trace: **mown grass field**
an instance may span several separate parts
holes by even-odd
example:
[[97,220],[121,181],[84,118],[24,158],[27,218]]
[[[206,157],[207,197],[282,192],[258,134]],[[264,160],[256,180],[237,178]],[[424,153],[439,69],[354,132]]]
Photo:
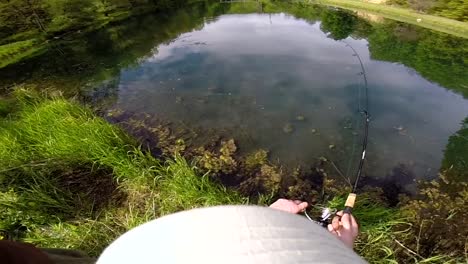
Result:
[[367,3],[362,1],[352,0],[307,0],[307,3],[316,3],[331,6],[357,11],[364,11],[390,19],[416,25],[433,30],[453,35],[464,38],[468,38],[468,23],[463,22],[437,16],[434,16],[416,12],[408,9],[401,8],[380,4]]

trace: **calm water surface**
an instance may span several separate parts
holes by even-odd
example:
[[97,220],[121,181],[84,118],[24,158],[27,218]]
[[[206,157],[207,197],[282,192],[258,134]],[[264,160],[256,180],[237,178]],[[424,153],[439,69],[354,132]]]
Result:
[[[285,14],[248,14],[244,15],[224,15],[205,23],[201,29],[183,34],[169,43],[155,47],[153,53],[136,66],[122,70],[118,84],[118,100],[115,107],[133,111],[152,113],[189,124],[222,130],[228,130],[244,149],[267,148],[273,156],[288,164],[305,164],[313,161],[320,156],[336,159],[343,171],[353,170],[360,151],[360,135],[362,131],[362,120],[357,111],[360,103],[364,103],[363,78],[358,60],[344,42],[331,39],[320,29],[320,22],[312,24]],[[461,96],[425,79],[413,70],[403,65],[370,59],[367,40],[348,37],[345,41],[357,51],[364,64],[369,84],[369,106],[372,117],[367,173],[376,176],[389,174],[394,167],[403,164],[418,177],[431,177],[437,172],[448,137],[459,129],[461,120],[468,114],[468,101]]]

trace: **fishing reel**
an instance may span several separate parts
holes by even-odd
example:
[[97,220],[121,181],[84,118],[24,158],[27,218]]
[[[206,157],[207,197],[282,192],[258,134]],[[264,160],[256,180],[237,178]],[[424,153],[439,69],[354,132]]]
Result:
[[[317,208],[321,210],[321,216],[319,219],[315,220],[311,218],[307,212],[308,211],[304,211],[304,215],[311,221],[321,226],[326,228],[329,223],[330,225],[332,220],[337,214],[338,210],[326,207],[315,206],[315,208]],[[344,209],[342,210],[343,214],[351,214],[356,200],[356,194],[354,193],[350,193],[347,198]],[[337,215],[341,218],[342,215]]]
[[318,207],[321,211],[321,216],[320,218],[316,220],[312,219],[306,211],[304,211],[304,214],[310,221],[315,223],[325,228],[331,223],[331,219],[336,215],[337,211],[337,209],[333,209],[326,207]]

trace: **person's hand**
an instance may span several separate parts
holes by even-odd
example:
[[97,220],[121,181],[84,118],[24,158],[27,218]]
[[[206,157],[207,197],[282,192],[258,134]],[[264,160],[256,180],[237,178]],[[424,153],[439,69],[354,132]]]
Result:
[[298,200],[279,199],[268,207],[295,214],[302,212],[308,207],[308,203]]
[[337,216],[333,217],[332,224],[328,224],[328,230],[339,239],[346,245],[352,249],[354,244],[354,240],[355,240],[358,234],[358,230],[359,228],[357,223],[355,219],[352,215],[347,213],[345,214],[341,211],[336,214]]

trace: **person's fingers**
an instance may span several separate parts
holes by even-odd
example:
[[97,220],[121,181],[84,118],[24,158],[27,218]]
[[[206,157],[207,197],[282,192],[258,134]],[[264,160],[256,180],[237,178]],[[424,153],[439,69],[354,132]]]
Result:
[[331,224],[328,224],[327,228],[329,232],[333,234],[333,235],[337,235],[337,232],[336,232]]
[[339,216],[335,216],[332,220],[332,224],[331,225],[334,231],[335,230],[339,230],[340,226],[340,218]]
[[339,230],[341,223],[340,225],[340,220],[343,214],[343,211],[340,211],[335,214],[336,215],[332,220],[332,225],[334,229],[335,230]]
[[350,214],[347,213],[345,214],[341,217],[341,222],[344,228],[349,230],[352,227],[351,218]]
[[358,229],[358,225],[353,215],[351,215],[350,214],[351,224],[354,229]]
[[300,211],[304,211],[308,206],[308,203],[306,202],[300,202],[302,203],[298,204],[298,208]]
[[359,231],[359,227],[353,215],[350,215],[352,228],[352,234],[353,238],[356,238],[358,235]]

